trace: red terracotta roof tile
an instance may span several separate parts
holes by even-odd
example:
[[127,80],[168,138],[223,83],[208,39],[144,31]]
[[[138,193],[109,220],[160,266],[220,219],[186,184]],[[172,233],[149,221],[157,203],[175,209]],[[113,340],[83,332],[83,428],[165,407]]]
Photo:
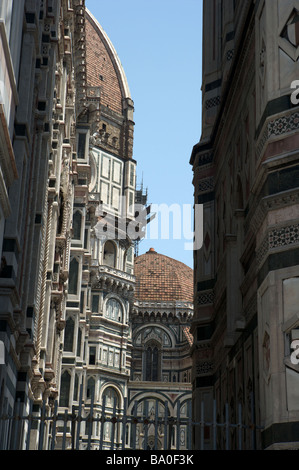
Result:
[[152,249],[135,259],[136,292],[135,295],[136,299],[142,301],[184,301],[193,302],[193,270],[184,264],[167,256],[159,254]]

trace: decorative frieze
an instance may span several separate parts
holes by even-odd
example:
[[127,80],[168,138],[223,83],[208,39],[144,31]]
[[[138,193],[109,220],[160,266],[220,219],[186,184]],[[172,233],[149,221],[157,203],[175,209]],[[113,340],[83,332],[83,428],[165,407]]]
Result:
[[94,289],[105,290],[105,292],[112,292],[121,294],[126,300],[132,301],[134,295],[135,287],[135,277],[129,274],[107,266],[99,266],[97,270],[93,270],[90,274],[90,280],[91,288]]
[[204,193],[209,192],[214,190],[215,182],[214,177],[209,177],[211,178],[201,179],[198,185],[198,193]]
[[182,320],[183,319],[190,321],[193,315],[193,304],[188,302],[155,302],[151,302],[141,301],[135,300],[134,305],[133,312],[134,314],[149,315],[156,319],[160,317],[172,315]]
[[269,232],[269,248],[271,249],[295,244],[299,242],[299,224],[292,224],[292,225],[278,229],[275,229]]
[[219,105],[221,100],[220,96],[216,96],[216,97],[208,99],[205,104],[205,108],[208,110],[209,109],[215,107]]
[[209,290],[211,291],[202,292],[198,295],[197,296],[197,305],[199,306],[203,306],[210,305],[214,303],[215,295],[214,290]]
[[299,223],[285,226],[279,228],[269,229],[267,233],[259,247],[257,251],[257,265],[261,266],[268,254],[272,251],[285,248],[299,244]]
[[196,377],[197,377],[204,375],[209,374],[214,371],[213,370],[214,367],[212,362],[208,361],[202,362],[197,361],[195,367]]
[[261,155],[263,150],[266,142],[271,138],[277,137],[294,131],[298,131],[299,123],[299,113],[295,111],[296,112],[289,112],[283,116],[280,116],[274,119],[270,119],[265,125],[263,132],[257,143],[257,160]]

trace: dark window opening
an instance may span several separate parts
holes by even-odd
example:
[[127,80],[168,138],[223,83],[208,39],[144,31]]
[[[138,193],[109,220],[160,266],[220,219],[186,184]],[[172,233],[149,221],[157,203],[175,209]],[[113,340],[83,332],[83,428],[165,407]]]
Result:
[[78,140],[78,158],[83,159],[85,159],[85,155],[86,141],[86,134],[84,133],[79,133]]
[[74,325],[75,327],[74,321],[72,318],[68,318],[66,322],[64,338],[64,351],[71,352],[73,351],[73,347],[74,329]]
[[152,346],[148,346],[145,352],[145,381],[159,381],[160,379],[160,351],[158,347],[156,346],[150,345]]
[[96,348],[94,347],[90,347],[89,356],[89,364],[91,365],[95,365],[96,355]]

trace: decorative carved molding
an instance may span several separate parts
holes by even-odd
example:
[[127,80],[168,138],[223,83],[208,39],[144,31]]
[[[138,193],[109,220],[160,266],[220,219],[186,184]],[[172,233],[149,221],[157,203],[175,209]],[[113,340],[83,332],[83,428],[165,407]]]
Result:
[[291,246],[299,244],[299,223],[270,229],[269,228],[263,240],[257,250],[257,265],[260,267],[267,256],[271,251],[277,251],[277,249],[285,248]]
[[132,314],[152,317],[154,319],[162,319],[171,316],[177,317],[181,321],[189,322],[193,317],[193,304],[188,302],[144,302],[135,300]]
[[109,293],[112,292],[116,293],[127,299],[129,302],[133,301],[134,294],[135,290],[135,277],[129,274],[107,266],[101,266],[96,270],[92,270],[90,274],[90,278],[91,288],[94,289],[104,290]]
[[203,375],[211,374],[211,371],[212,373],[214,369],[214,365],[213,362],[208,361],[202,362],[198,361],[195,365],[195,369],[196,377],[199,377]]
[[214,290],[208,290],[210,291],[202,292],[197,295],[197,300],[196,298],[197,304],[198,306],[202,306],[209,305],[213,304],[215,299],[215,295]]
[[215,107],[219,105],[220,105],[221,99],[220,95],[215,97],[211,98],[206,101],[205,106],[206,110],[211,109],[209,108]]
[[294,131],[298,131],[299,123],[299,111],[288,111],[284,116],[280,116],[274,119],[269,118],[269,120],[265,123],[263,131],[257,143],[256,148],[256,155],[258,161],[264,149],[266,143],[269,139],[277,137]]
[[198,191],[198,193],[204,193],[208,192],[213,191],[215,186],[215,182],[214,177],[212,177],[208,178],[199,180],[199,183],[197,187]]

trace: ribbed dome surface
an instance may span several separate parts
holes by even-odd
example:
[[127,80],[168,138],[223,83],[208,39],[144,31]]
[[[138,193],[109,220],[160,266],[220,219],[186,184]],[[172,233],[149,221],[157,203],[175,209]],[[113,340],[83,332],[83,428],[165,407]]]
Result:
[[142,301],[184,301],[193,302],[193,270],[181,262],[156,252],[152,247],[148,252],[140,256],[135,259],[135,268],[136,286],[135,299]]

